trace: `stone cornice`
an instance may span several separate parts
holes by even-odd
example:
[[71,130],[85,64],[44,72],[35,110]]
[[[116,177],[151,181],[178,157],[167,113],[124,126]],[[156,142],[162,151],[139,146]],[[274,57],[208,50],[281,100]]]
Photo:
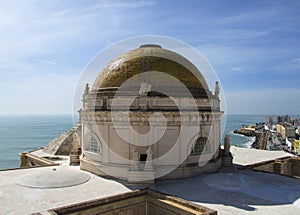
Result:
[[195,124],[209,122],[219,121],[223,112],[168,112],[162,112],[164,111],[156,112],[131,112],[119,111],[115,112],[107,111],[95,111],[97,112],[89,111],[81,111],[80,113],[82,122],[92,122],[111,123],[115,122],[120,123],[128,123],[130,120],[130,123],[142,123],[149,122],[153,124],[160,124],[166,121],[169,123],[182,124]]
[[214,97],[210,98],[199,98],[177,97],[173,98],[163,97],[158,97],[136,96],[122,96],[114,98],[109,97],[109,98],[104,97],[100,98],[95,97],[86,95],[83,100],[83,109],[88,110],[127,110],[129,109],[133,111],[145,110],[149,111],[154,110],[171,110],[190,110],[213,111],[220,111],[220,100]]

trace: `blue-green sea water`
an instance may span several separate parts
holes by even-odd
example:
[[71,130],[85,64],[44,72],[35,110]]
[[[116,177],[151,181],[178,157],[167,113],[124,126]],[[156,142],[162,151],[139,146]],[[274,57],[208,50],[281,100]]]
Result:
[[233,131],[246,125],[254,124],[264,122],[265,120],[265,115],[243,115],[227,114],[226,117],[226,125],[224,133],[224,135],[229,134],[231,145],[234,145],[242,147],[250,148],[252,143],[256,140],[255,139],[254,137],[247,137],[242,135],[236,134],[233,133]]
[[[73,124],[72,117],[71,115],[0,115],[0,169],[15,168],[19,166],[19,159],[18,154],[24,151],[28,151],[42,147],[48,144],[51,140],[67,130],[72,128]],[[231,144],[243,147],[249,147],[254,140],[254,138],[233,134],[232,131],[246,124],[253,124],[264,121],[264,115],[226,115],[226,125],[224,134],[229,134],[230,138]]]
[[21,152],[36,149],[46,145],[54,138],[59,135],[63,132],[73,127],[72,115],[0,115],[0,169],[14,168],[19,166],[19,158],[18,154]]

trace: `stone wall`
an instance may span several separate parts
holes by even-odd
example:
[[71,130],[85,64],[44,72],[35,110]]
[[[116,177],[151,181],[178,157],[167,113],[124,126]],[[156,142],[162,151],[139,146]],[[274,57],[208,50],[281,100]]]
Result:
[[54,155],[63,155],[67,156],[70,154],[73,147],[73,134],[76,133],[80,138],[81,134],[81,124],[77,124],[76,126],[69,130],[64,132],[57,137],[52,140],[52,141],[48,143],[48,145],[43,148],[43,152]]
[[300,177],[300,159],[299,157],[296,159],[291,159],[290,162],[290,173],[292,176],[296,176]]
[[137,214],[141,215],[145,214],[154,215],[164,214],[165,215],[174,215],[178,214],[189,215],[198,214],[217,215],[217,211],[186,201],[182,199],[171,196],[166,195],[149,189],[139,190],[95,200],[80,203],[50,210],[48,212],[53,215],[58,214],[62,215],[65,214],[85,214],[94,215],[98,214],[109,215],[120,214],[133,215]]
[[[218,112],[187,112],[181,114],[177,112],[161,112],[161,114],[154,114],[151,112],[132,112],[129,114],[125,112],[117,112],[113,113],[106,111],[99,111],[95,112],[81,112],[82,128],[82,143],[83,155],[81,158],[81,169],[89,171],[93,170],[92,173],[128,180],[129,171],[133,155],[132,151],[137,150],[137,161],[142,163],[141,156],[147,154],[147,145],[151,146],[152,154],[153,167],[156,179],[164,176],[169,172],[176,168],[181,164],[185,165],[183,168],[170,174],[168,180],[172,175],[174,179],[193,176],[198,172],[206,172],[206,168],[204,164],[212,159],[217,160],[220,141],[220,120],[222,113]],[[199,136],[207,138],[207,150],[200,155],[189,156]],[[90,141],[92,137],[97,140],[99,151],[95,152],[89,149]],[[135,134],[147,134],[151,129],[152,135],[143,139]],[[216,171],[221,167],[217,164],[211,164],[209,169]],[[168,125],[165,128],[165,119]],[[148,121],[151,120],[151,127]],[[94,170],[99,167],[99,171]],[[195,164],[194,168],[190,167]],[[196,165],[199,170],[196,170]],[[121,136],[118,132],[121,132]],[[142,144],[138,141],[142,141]]]
[[35,156],[29,153],[24,152],[19,154],[20,160],[20,166],[21,168],[28,167],[48,166],[52,166],[59,165],[46,159]]
[[279,159],[266,161],[258,163],[252,165],[248,165],[247,168],[249,168],[255,170],[277,174],[290,176],[297,177],[297,178],[300,177],[300,158],[298,157],[284,157]]

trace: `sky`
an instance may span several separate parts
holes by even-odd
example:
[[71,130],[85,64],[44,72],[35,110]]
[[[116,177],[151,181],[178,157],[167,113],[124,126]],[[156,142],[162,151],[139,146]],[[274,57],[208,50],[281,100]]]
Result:
[[121,40],[142,35],[159,35],[171,37],[181,40],[197,49],[208,61],[218,75],[226,97],[226,112],[238,114],[300,114],[300,1],[284,1],[268,0],[238,1],[234,0],[220,1],[206,0],[166,1],[126,1],[118,0],[114,1],[54,0],[28,0],[24,1],[10,0],[1,0],[0,6],[0,114],[29,113],[72,113],[74,92],[81,74],[88,63],[98,52]]

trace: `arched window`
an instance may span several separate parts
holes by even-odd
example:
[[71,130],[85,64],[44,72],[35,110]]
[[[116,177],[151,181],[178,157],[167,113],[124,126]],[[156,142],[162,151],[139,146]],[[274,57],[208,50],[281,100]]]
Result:
[[196,141],[192,149],[191,154],[194,155],[199,155],[203,153],[201,152],[207,151],[208,147],[207,149],[207,138],[205,137],[199,137]]
[[92,152],[96,153],[100,153],[100,145],[98,140],[93,136],[91,136],[89,140],[88,145],[86,150]]

